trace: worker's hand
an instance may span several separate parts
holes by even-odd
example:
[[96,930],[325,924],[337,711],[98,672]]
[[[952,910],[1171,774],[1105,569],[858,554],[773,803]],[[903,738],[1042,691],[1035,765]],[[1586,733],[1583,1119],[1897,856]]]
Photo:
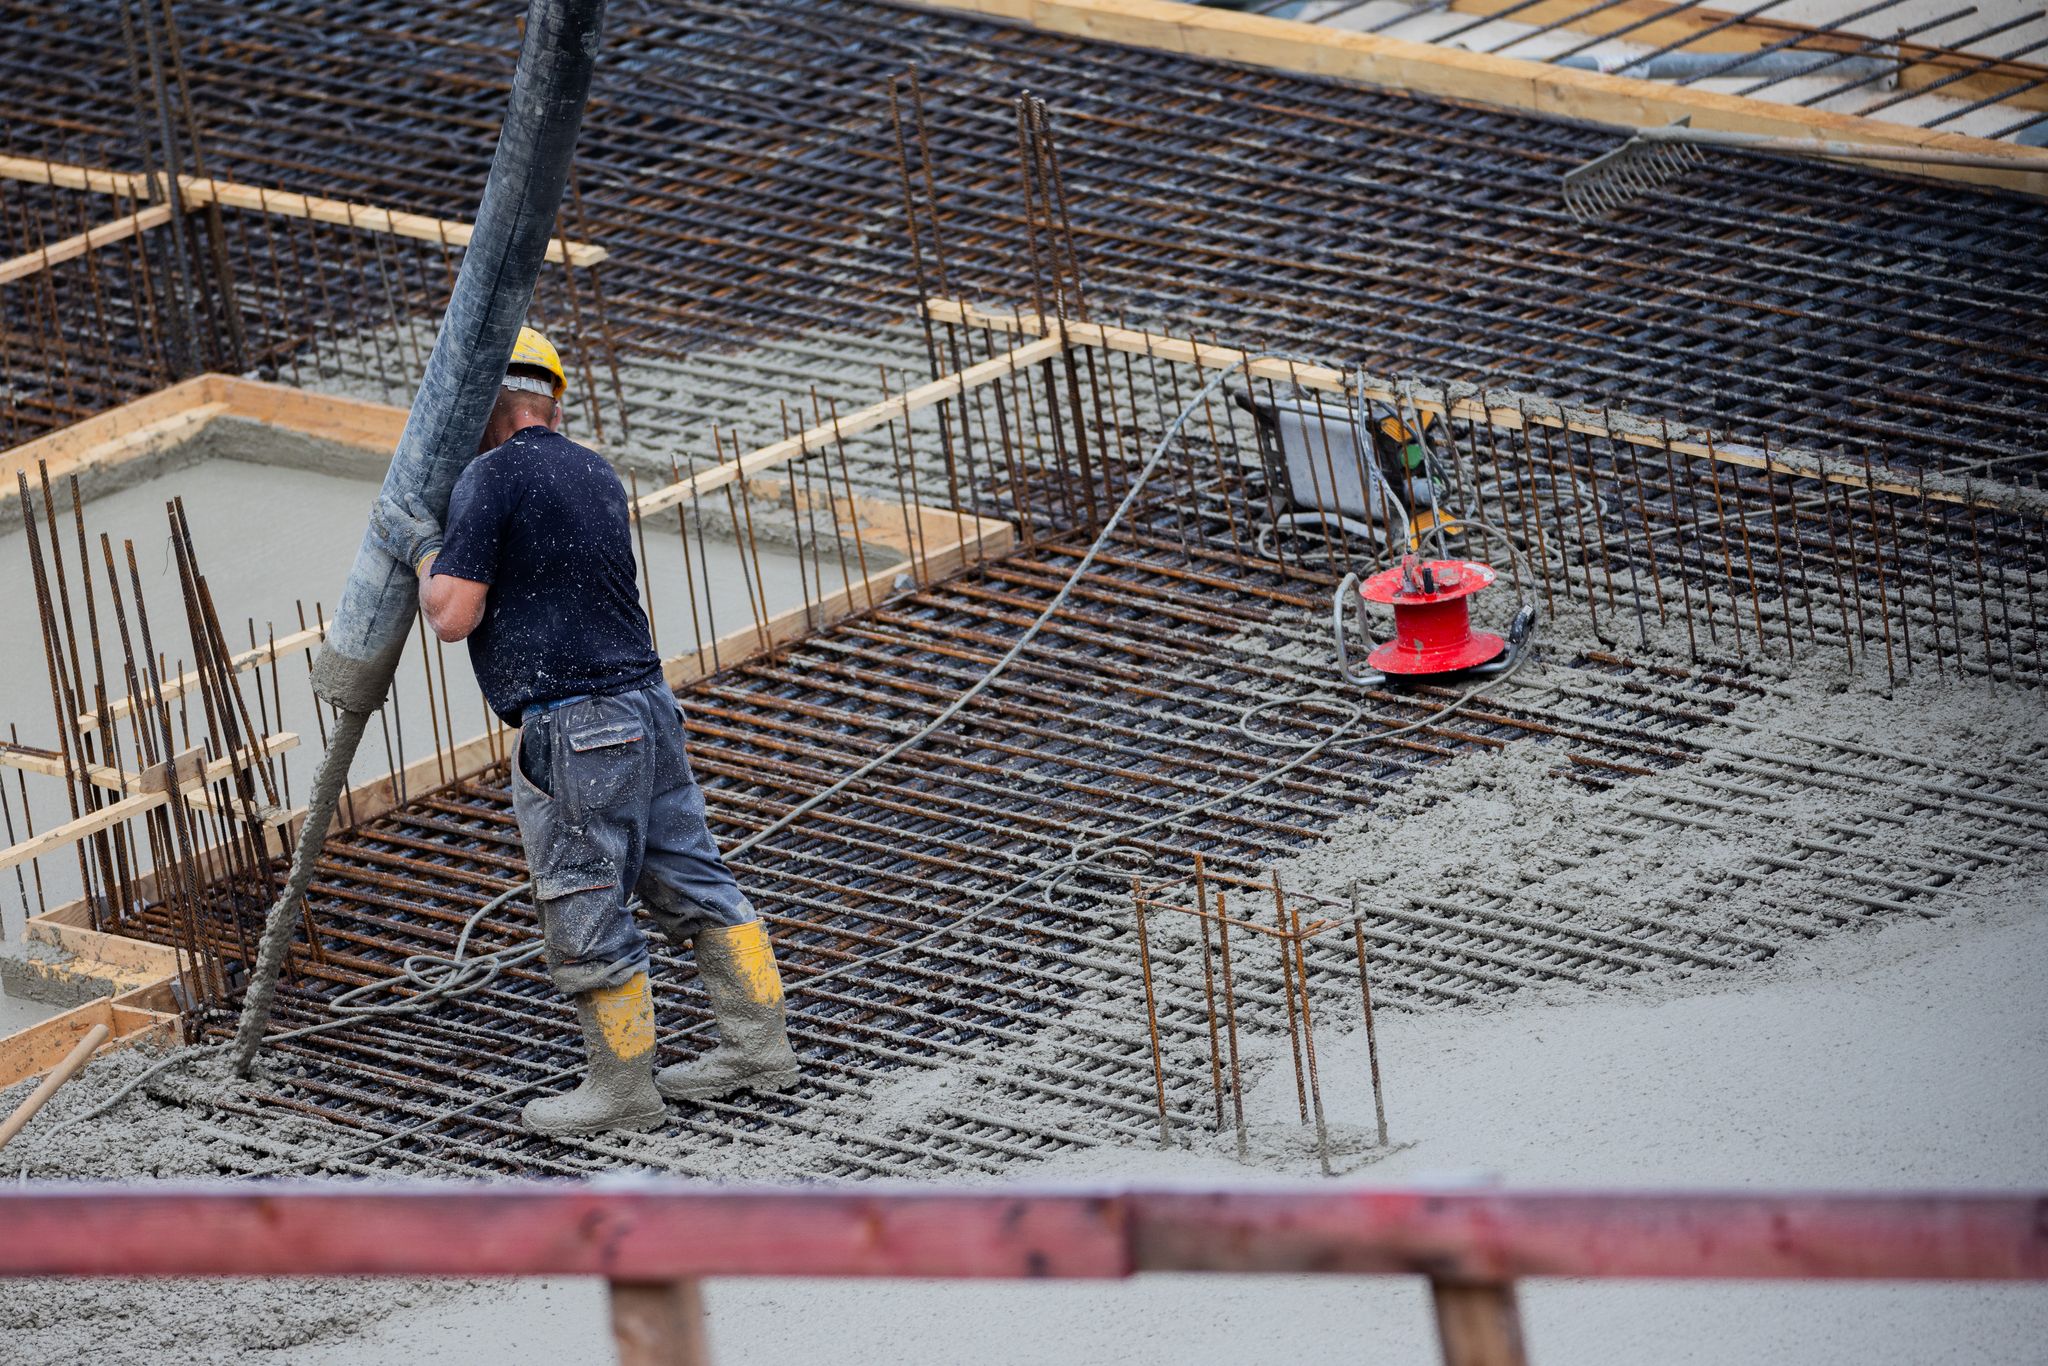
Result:
[[403,501],[386,494],[379,497],[373,508],[370,520],[370,534],[375,544],[418,574],[424,561],[440,551],[443,541],[443,529],[434,518]]

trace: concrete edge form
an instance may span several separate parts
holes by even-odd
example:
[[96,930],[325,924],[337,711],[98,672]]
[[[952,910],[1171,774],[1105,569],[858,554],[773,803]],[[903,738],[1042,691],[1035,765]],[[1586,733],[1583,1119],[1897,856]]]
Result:
[[1690,118],[1695,127],[1816,139],[1848,140],[1994,155],[2011,161],[2013,170],[1944,166],[1916,166],[1914,174],[2048,196],[2048,150],[1627,77],[1446,48],[1425,43],[1162,0],[901,0],[915,8],[969,14],[1086,40],[1134,46],[1306,75],[1334,78],[1405,93],[1500,109],[1635,128]]

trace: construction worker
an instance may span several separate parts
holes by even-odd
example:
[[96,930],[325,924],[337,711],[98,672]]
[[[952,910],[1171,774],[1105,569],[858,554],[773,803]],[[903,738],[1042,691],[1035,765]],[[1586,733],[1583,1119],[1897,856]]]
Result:
[[[559,434],[566,376],[555,348],[533,328],[522,328],[475,459],[452,491],[446,531],[416,511],[381,499],[372,520],[381,545],[418,574],[421,610],[442,641],[469,640],[475,675],[493,711],[519,731],[512,768],[514,807],[539,909],[552,981],[575,1002],[590,1060],[586,1077],[573,1091],[529,1102],[521,1116],[528,1130],[553,1135],[656,1127],[666,1118],[662,1098],[706,1099],[746,1088],[774,1090],[793,1084],[798,1066],[787,1036],[781,983],[763,924],[722,859],[707,825],[704,798],[689,765],[679,704],[664,679],[639,599],[625,492],[601,456]],[[690,944],[721,1038],[709,1054],[656,1072],[648,945],[628,910],[627,892],[636,894],[671,941]]]

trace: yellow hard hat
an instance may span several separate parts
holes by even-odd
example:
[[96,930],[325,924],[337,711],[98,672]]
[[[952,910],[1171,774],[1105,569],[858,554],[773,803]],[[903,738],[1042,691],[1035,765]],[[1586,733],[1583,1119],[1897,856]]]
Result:
[[513,366],[531,366],[547,371],[553,378],[553,396],[558,402],[567,388],[566,374],[557,350],[542,333],[529,326],[522,325],[508,363],[508,369]]

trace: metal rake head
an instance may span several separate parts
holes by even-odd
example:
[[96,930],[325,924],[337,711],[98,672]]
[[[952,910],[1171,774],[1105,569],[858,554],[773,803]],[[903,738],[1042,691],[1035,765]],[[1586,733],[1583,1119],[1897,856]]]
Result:
[[1700,147],[1678,141],[1651,141],[1638,136],[1563,175],[1563,195],[1566,208],[1577,220],[1588,221],[1620,208],[1640,196],[1651,193],[1707,159]]

